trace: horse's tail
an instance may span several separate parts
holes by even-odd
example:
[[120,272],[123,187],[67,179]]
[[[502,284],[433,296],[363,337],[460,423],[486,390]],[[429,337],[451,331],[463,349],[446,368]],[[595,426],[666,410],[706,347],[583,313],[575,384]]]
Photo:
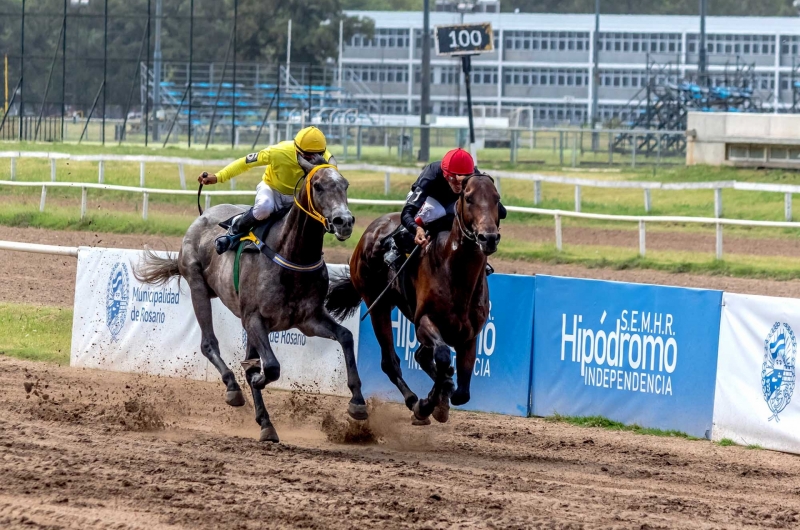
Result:
[[360,305],[361,301],[360,295],[353,284],[349,274],[348,275],[337,278],[332,281],[325,303],[325,307],[331,315],[339,321],[341,321],[353,315]]
[[146,248],[143,258],[133,269],[133,273],[136,279],[143,283],[158,285],[164,285],[173,277],[180,275],[177,257],[163,257]]

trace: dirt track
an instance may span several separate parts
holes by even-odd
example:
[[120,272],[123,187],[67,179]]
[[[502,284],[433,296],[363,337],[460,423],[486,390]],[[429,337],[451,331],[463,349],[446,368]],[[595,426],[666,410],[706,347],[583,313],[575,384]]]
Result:
[[346,405],[343,399],[272,391],[265,397],[283,442],[279,447],[259,444],[250,406],[235,410],[224,405],[219,384],[61,368],[0,358],[0,528],[421,528],[483,527],[506,528],[668,528],[796,527],[800,511],[800,459],[795,456],[712,444],[575,427],[541,420],[455,412],[449,424],[411,427],[408,412],[396,405],[379,405],[373,415],[379,442],[365,446],[329,442],[321,427],[323,413],[342,414]]
[[[734,278],[730,277],[682,274],[645,270],[628,270],[594,269],[573,265],[559,265],[518,261],[502,261],[491,259],[492,263],[498,272],[518,274],[545,274],[610,280],[726,290],[731,292],[800,298],[800,280],[780,281]],[[72,306],[77,261],[73,258],[2,251],[0,255],[0,267],[4,281],[0,282],[0,301],[62,306]],[[132,234],[128,235],[3,227],[2,239],[71,246],[98,246],[141,249],[145,243],[157,249],[178,250],[181,238]],[[349,251],[343,249],[327,248],[324,256],[329,263],[346,263],[349,259]],[[756,245],[764,244],[762,240],[753,240]]]

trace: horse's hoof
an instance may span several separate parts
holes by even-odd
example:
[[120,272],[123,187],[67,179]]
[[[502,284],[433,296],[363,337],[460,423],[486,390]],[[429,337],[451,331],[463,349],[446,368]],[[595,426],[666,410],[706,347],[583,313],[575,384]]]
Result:
[[[424,414],[421,410],[421,405],[419,400],[413,405],[412,410],[414,417],[414,425],[426,425],[430,424],[430,420],[428,416]],[[415,423],[419,421],[421,423]]]
[[262,428],[259,440],[263,442],[279,443],[280,441],[277,433],[274,427],[270,425],[269,427]]
[[451,396],[450,401],[452,405],[457,406],[463,405],[470,401],[470,395],[469,391],[462,391],[461,389],[457,389]]
[[251,376],[250,383],[252,387],[258,390],[263,390],[266,386],[268,382],[267,379],[263,373],[259,372]]
[[413,409],[415,405],[418,401],[418,397],[413,394],[411,395],[405,399],[405,403],[407,407],[409,410],[413,410]]
[[449,400],[442,400],[442,402],[434,408],[432,415],[435,420],[440,423],[446,423],[449,419],[449,410],[450,412]]
[[226,403],[231,406],[236,407],[240,407],[244,405],[245,401],[244,396],[241,390],[234,391],[226,391]]
[[426,426],[431,424],[431,422],[429,418],[422,419],[418,419],[415,417],[412,421],[412,425],[415,426]]
[[363,421],[368,419],[368,414],[366,405],[361,405],[353,403],[350,403],[348,407],[348,412],[349,416],[355,420]]

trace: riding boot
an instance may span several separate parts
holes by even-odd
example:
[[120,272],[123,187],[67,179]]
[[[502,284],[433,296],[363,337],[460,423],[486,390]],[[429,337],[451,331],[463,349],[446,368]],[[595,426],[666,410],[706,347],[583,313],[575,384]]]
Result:
[[215,247],[218,254],[222,254],[230,249],[234,241],[236,236],[243,234],[249,231],[252,227],[258,221],[254,215],[253,208],[251,208],[239,216],[235,217],[225,236],[218,237],[215,241]]
[[487,262],[485,266],[485,270],[486,274],[487,277],[494,273],[494,270],[492,266]]
[[388,238],[385,243],[387,249],[384,255],[384,261],[396,275],[405,260],[403,255],[399,250],[396,243],[393,238]]

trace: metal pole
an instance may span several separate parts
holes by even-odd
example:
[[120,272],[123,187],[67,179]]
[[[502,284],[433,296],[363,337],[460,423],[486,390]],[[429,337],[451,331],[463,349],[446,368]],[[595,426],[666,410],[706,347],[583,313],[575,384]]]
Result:
[[593,132],[592,135],[592,150],[596,152],[599,146],[599,135],[595,132],[598,121],[598,111],[600,75],[599,69],[600,21],[600,0],[595,0],[595,24],[593,48],[593,82],[592,105],[592,117],[591,124]]
[[187,146],[191,149],[192,133],[192,105],[193,63],[193,37],[194,15],[194,0],[190,0],[190,13],[189,36],[189,48],[188,95],[187,108],[188,112],[187,127]]
[[227,71],[227,67],[230,53],[235,35],[234,29],[232,28],[225,56],[222,73],[218,84],[216,97],[212,111],[212,115],[209,124],[209,128],[205,144],[205,148],[208,148],[213,132],[215,125],[216,114],[223,88],[224,78]]
[[153,141],[160,141],[160,121],[159,116],[161,92],[162,59],[161,38],[161,32],[163,12],[163,0],[156,0],[155,27],[155,33],[153,73],[153,100],[154,122]]
[[61,132],[60,134],[62,143],[64,141],[65,125],[65,95],[66,73],[66,40],[67,18],[67,0],[64,0],[63,7],[62,32],[63,36],[62,45],[62,72],[61,95]]
[[337,85],[339,89],[339,96],[341,99],[342,80],[343,82],[342,73],[343,47],[343,20],[340,20],[339,29],[339,38],[338,61],[338,76]]
[[291,62],[291,51],[292,29],[292,19],[289,19],[288,23],[287,34],[286,64],[286,87],[288,92],[289,87],[289,83]]
[[465,76],[465,83],[468,112],[468,118],[470,138],[471,149],[474,149],[475,139],[474,123],[472,103],[471,86],[471,56],[462,56],[462,69]]
[[700,45],[698,61],[698,70],[699,84],[702,86],[707,86],[707,61],[706,38],[706,26],[707,4],[707,0],[700,0]]
[[418,159],[420,161],[427,162],[430,157],[430,131],[428,121],[428,116],[430,113],[430,95],[431,63],[430,47],[431,49],[430,28],[430,0],[423,0],[422,56],[421,88],[420,115],[420,147]]
[[145,92],[144,111],[142,114],[142,119],[144,120],[145,130],[145,146],[148,146],[149,132],[149,124],[150,120],[149,111],[150,111],[149,104],[149,89],[150,61],[151,20],[151,0],[148,0],[147,9],[147,24],[146,28],[147,36],[147,52],[145,76]]
[[238,7],[238,0],[234,0],[233,36],[233,86],[232,97],[231,138],[231,146],[235,148],[236,140],[236,94],[237,72],[237,57],[236,53],[237,49],[237,29]]
[[[144,50],[145,40],[147,37],[147,31],[146,31],[142,38],[140,48],[134,68],[134,73],[124,113],[122,128],[119,139],[118,145],[121,145],[125,135],[125,131],[128,119],[128,115],[132,101],[133,96],[136,85],[136,72],[140,70],[141,58]],[[142,117],[146,117],[146,113],[144,113]]]
[[716,259],[721,260],[723,256],[723,228],[722,224],[717,223],[716,226]]
[[20,97],[19,118],[19,139],[22,140],[24,133],[23,119],[24,115],[24,48],[25,40],[24,42],[25,34],[25,10],[26,0],[22,0],[21,32],[20,69],[19,94]]
[[278,59],[277,66],[277,71],[276,78],[277,76],[276,89],[276,126],[278,137],[280,137],[280,117],[281,103],[280,99],[281,93],[281,64]]
[[107,101],[107,56],[108,34],[108,0],[105,0],[104,5],[104,38],[103,67],[103,88],[102,125],[101,140],[103,145],[105,145],[105,133]]
[[46,84],[34,132],[34,141],[38,140],[38,135],[40,128],[46,102],[49,91],[59,49],[59,45],[62,38],[64,29],[62,24],[61,32],[57,41]]

